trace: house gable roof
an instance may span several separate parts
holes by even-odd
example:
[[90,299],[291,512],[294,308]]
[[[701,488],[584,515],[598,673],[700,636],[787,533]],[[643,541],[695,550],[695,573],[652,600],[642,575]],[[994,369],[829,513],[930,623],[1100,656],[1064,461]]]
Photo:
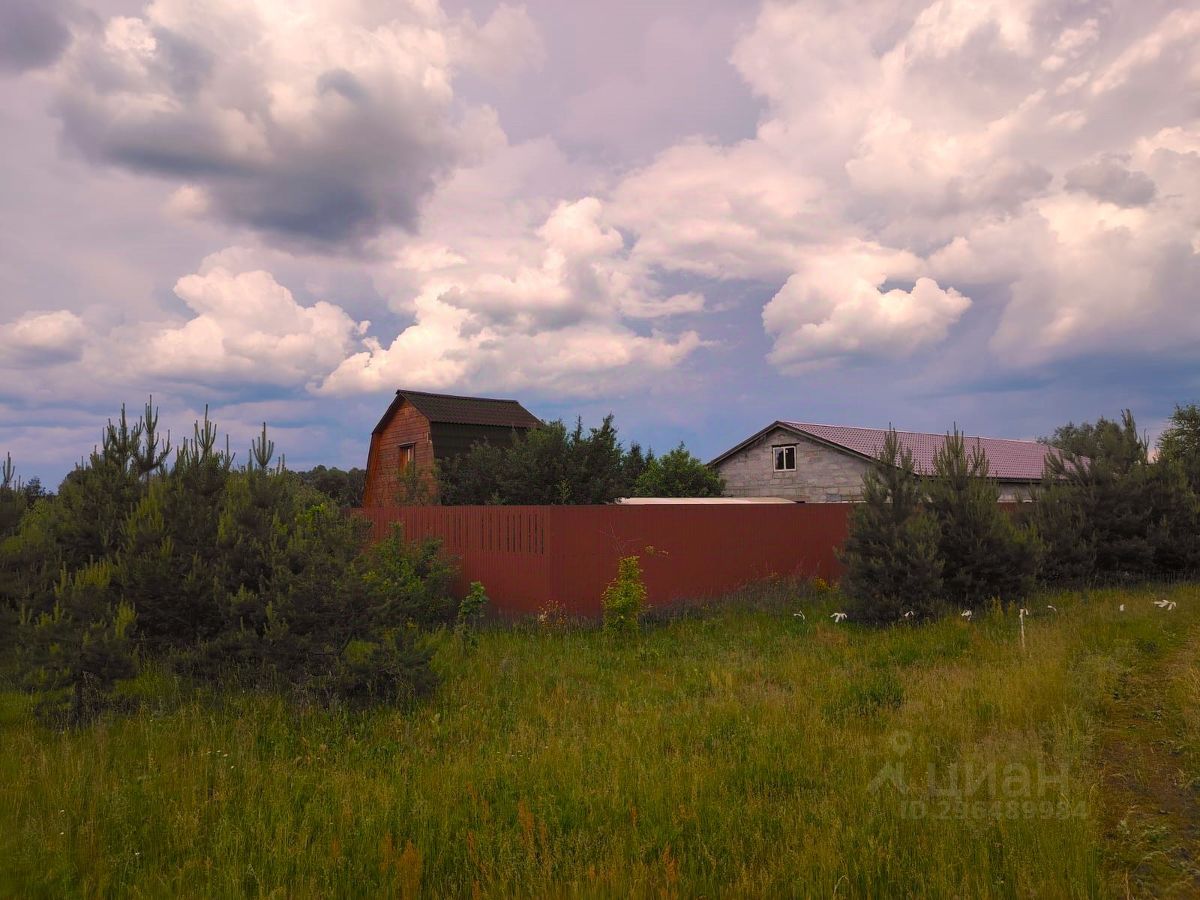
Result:
[[542,422],[515,400],[471,397],[399,389],[392,403],[372,432],[377,433],[382,430],[397,408],[406,400],[432,423],[463,424],[527,429],[540,426]]
[[[977,445],[987,454],[992,478],[1008,481],[1040,481],[1043,477],[1047,457],[1059,453],[1053,448],[1034,441],[1015,440],[963,435],[968,454]],[[719,463],[778,428],[784,429],[861,458],[874,459],[883,443],[888,429],[865,428],[807,423],[779,420],[712,460],[711,466]],[[901,447],[912,452],[916,472],[926,475],[932,474],[935,455],[948,437],[944,434],[896,431]]]

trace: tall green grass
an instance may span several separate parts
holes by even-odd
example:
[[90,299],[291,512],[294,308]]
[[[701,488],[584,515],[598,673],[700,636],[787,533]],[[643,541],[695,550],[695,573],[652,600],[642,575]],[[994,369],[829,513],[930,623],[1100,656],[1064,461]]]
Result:
[[[295,707],[275,697],[245,694],[198,697],[161,675],[143,679],[144,711],[62,734],[38,726],[19,695],[0,700],[0,895],[280,896],[465,895],[1101,896],[1109,891],[1098,739],[1105,709],[1124,679],[1168,655],[1200,627],[1200,589],[1180,587],[1042,597],[1027,622],[1023,652],[1015,613],[872,631],[830,621],[837,594],[806,596],[778,586],[772,602],[742,603],[658,622],[627,643],[593,630],[487,630],[473,650],[446,635],[436,658],[445,681],[433,699],[411,710],[345,711]],[[980,784],[952,798],[931,793],[972,771]],[[899,772],[909,793],[872,782],[883,771]],[[1038,797],[1037,768],[1060,778]],[[1179,607],[1166,613],[1151,602],[1168,594]],[[1031,776],[1029,791],[1001,776]]]

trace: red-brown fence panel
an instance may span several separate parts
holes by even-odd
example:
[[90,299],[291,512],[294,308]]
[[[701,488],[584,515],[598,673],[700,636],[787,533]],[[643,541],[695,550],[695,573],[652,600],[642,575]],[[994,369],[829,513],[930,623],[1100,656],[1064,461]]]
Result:
[[710,597],[771,576],[818,576],[835,579],[841,572],[835,553],[847,535],[849,504],[744,505],[724,504],[656,505],[428,507],[385,507],[353,511],[371,521],[373,538],[382,539],[393,524],[401,524],[408,539],[439,538],[460,563],[460,591],[472,581],[482,581],[495,610],[504,615],[534,614],[553,604],[574,615],[599,616],[603,590],[614,577],[620,556],[640,556],[651,606],[660,606],[687,599]]

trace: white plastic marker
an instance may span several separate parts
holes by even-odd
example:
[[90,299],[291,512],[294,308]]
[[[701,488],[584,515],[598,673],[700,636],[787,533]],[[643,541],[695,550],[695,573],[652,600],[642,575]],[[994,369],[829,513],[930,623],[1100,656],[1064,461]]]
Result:
[[1022,651],[1024,652],[1026,648],[1025,632],[1024,623],[1024,619],[1028,612],[1024,607],[1019,610],[1020,632]]
[[1047,605],[1047,609],[1056,612],[1058,611],[1056,607],[1052,605],[1048,604]]
[[847,614],[843,612],[836,612],[831,615],[831,617],[836,624],[848,618]]
[[1164,599],[1159,599],[1161,600],[1155,601],[1155,605],[1166,610],[1174,610],[1176,607],[1176,602]]
[[962,618],[969,620],[972,618],[973,614],[972,610],[968,609],[969,610],[964,610],[961,614]]
[[802,611],[794,612],[793,616],[799,618],[804,621],[806,621],[806,617]]

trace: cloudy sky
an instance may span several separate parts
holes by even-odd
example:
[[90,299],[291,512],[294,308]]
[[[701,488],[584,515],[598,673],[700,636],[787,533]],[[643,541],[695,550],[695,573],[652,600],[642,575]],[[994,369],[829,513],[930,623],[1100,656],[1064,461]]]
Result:
[[954,422],[974,433],[1027,438],[1130,405],[1151,430],[1180,402],[1200,398],[1200,2],[1052,0],[908,0],[750,3],[745,0],[531,0],[523,5],[457,0],[0,0],[0,453],[10,450],[22,473],[54,482],[93,444],[105,417],[152,394],[176,434],[208,405],[239,447],[265,419],[292,466],[364,464],[369,433],[397,386],[520,398],[541,417],[615,414],[623,436],[664,450],[681,440],[707,458],[777,418],[941,431]]

